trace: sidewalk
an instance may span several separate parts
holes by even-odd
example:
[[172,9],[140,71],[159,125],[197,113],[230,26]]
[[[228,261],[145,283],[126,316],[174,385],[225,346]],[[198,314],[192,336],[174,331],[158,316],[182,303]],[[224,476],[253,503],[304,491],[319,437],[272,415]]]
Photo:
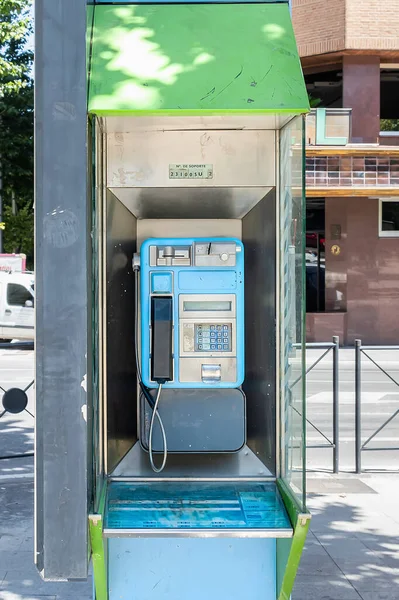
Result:
[[308,477],[308,507],[312,513],[311,531],[308,539],[295,586],[292,600],[399,600],[399,474],[379,474],[356,476],[343,474],[335,476]]
[[34,565],[33,542],[33,480],[25,476],[15,480],[0,480],[0,600],[92,600],[92,585],[90,581],[86,582],[47,583],[43,582]]

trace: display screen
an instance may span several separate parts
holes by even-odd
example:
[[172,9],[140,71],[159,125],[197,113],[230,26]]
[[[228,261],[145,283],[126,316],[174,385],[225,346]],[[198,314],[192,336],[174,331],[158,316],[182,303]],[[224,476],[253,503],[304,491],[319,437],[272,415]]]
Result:
[[183,309],[185,312],[196,311],[231,311],[232,305],[232,301],[213,301],[183,301]]

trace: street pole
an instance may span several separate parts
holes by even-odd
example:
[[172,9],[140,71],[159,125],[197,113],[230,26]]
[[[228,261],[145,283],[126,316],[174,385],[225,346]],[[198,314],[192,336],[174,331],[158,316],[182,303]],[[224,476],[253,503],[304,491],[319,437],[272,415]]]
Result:
[[333,473],[339,473],[339,337],[334,335],[333,340],[334,344],[333,351],[333,441],[334,445],[333,454]]
[[[3,210],[3,169],[2,156],[0,152],[0,224],[3,220],[2,216]],[[3,231],[1,227],[0,228],[0,254],[3,253]],[[1,132],[2,119],[0,116],[0,130]]]
[[[3,202],[3,181],[2,162],[2,157],[0,153],[0,223],[2,222]],[[0,254],[3,253],[3,231],[1,227],[0,228]]]
[[361,340],[355,340],[355,451],[356,473],[360,474],[362,469],[361,462],[361,451],[362,447],[361,442]]

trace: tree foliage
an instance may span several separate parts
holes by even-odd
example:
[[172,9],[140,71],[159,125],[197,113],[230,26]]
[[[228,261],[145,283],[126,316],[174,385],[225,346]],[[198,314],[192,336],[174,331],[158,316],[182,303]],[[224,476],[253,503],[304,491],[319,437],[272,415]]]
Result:
[[380,122],[380,127],[381,131],[393,131],[398,132],[399,130],[399,119],[381,119]]
[[4,251],[9,252],[24,252],[31,261],[33,257],[33,81],[31,75],[33,55],[27,44],[32,30],[30,10],[32,0],[0,0],[0,167],[2,175],[2,184],[3,212],[2,219],[5,223],[4,240]]

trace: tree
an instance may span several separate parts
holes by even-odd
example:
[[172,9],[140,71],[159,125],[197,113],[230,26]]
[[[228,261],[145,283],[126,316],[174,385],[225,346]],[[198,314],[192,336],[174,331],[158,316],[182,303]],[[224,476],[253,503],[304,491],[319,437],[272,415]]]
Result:
[[311,109],[314,108],[318,107],[321,103],[321,99],[317,98],[314,98],[311,93],[308,93],[309,104]]
[[398,132],[399,130],[399,119],[381,119],[380,123],[380,127],[381,131],[393,131]]
[[3,213],[0,219],[5,221],[4,248],[7,252],[26,252],[30,263],[33,258],[33,81],[31,77],[33,54],[26,44],[32,29],[30,14],[31,0],[0,0],[0,166],[2,183],[0,189],[3,205]]

